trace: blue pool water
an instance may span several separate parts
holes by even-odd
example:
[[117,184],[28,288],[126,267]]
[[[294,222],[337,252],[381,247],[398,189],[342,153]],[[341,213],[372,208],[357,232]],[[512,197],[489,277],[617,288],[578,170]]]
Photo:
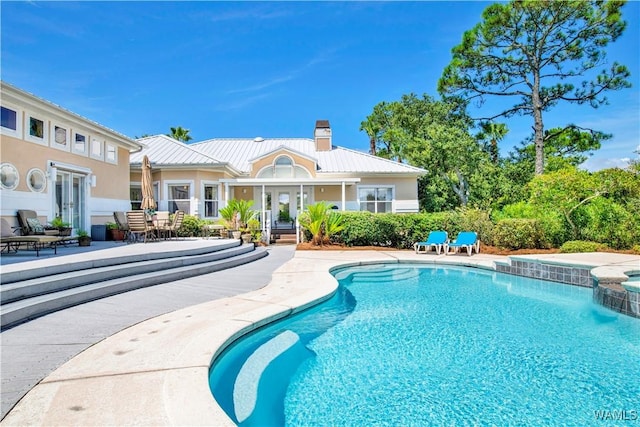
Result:
[[263,328],[232,345],[212,366],[209,385],[217,401],[232,419],[241,425],[338,425],[343,426],[386,425],[597,425],[596,416],[609,417],[605,425],[615,425],[615,417],[640,418],[640,321],[592,304],[592,290],[475,269],[427,267],[401,264],[345,268],[334,272],[341,285],[334,298],[302,313]]

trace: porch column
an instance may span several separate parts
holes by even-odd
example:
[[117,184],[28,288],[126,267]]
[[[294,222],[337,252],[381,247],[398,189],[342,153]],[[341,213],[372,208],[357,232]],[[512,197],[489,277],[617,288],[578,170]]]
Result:
[[228,203],[229,199],[229,183],[227,182],[224,183],[225,199],[225,207]]
[[345,211],[346,209],[346,200],[345,181],[342,181],[341,185],[342,199],[342,211]]

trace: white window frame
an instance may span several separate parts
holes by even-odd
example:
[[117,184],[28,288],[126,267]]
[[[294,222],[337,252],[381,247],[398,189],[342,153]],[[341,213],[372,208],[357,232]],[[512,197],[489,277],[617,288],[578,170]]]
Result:
[[[24,118],[24,140],[41,145],[48,146],[49,131],[48,120],[42,116],[29,111],[25,111]],[[32,136],[30,132],[30,128],[31,118],[41,121],[43,122],[42,128],[43,136],[41,137]]]
[[[83,129],[75,129],[72,133],[71,147],[71,151],[75,154],[87,157],[89,152],[91,137],[89,133]],[[84,145],[84,150],[81,151],[76,148],[76,135],[80,135],[85,138]]]
[[21,109],[14,106],[10,104],[2,103],[1,106],[6,109],[14,111],[16,114],[16,129],[7,128],[0,125],[0,134],[17,138],[22,139],[23,116],[22,118],[23,113]]
[[[64,123],[56,122],[51,122],[50,137],[50,141],[49,145],[54,148],[64,151],[68,152],[70,151],[71,143],[70,145],[72,132],[70,126]],[[61,128],[66,131],[64,144],[57,142],[57,132],[56,128]]]
[[[372,184],[365,185],[358,185],[356,189],[356,198],[358,205],[358,210],[363,211],[362,205],[363,201],[360,200],[360,190],[368,190],[370,189],[377,190],[382,188],[387,189],[391,189],[391,200],[385,200],[383,203],[388,204],[390,210],[385,210],[385,212],[378,212],[378,203],[382,202],[377,200],[373,201],[375,209],[375,213],[392,213],[394,208],[395,192],[395,185],[383,184],[378,185]],[[371,201],[367,202],[371,204]]]
[[[163,191],[166,196],[167,210],[172,211],[170,207],[170,203],[177,200],[182,201],[189,201],[189,211],[185,211],[186,214],[191,214],[192,209],[191,202],[194,198],[195,182],[194,180],[165,180],[164,182]],[[189,199],[175,199],[171,198],[171,194],[169,190],[170,186],[176,186],[179,185],[185,185],[189,186]]]
[[[91,136],[90,140],[89,149],[89,157],[99,160],[104,160],[105,144],[105,139],[100,136]],[[100,153],[98,154],[94,153],[94,147],[100,146]]]
[[[105,151],[104,149],[105,157],[105,161],[109,163],[116,164],[118,164],[118,146],[115,144],[107,142],[105,142]],[[113,158],[109,158],[110,149],[112,149],[114,154]]]
[[[206,219],[216,219],[220,217],[219,213],[219,209],[222,207],[221,204],[222,187],[218,181],[202,181],[201,184],[202,213],[202,217]],[[212,199],[206,199],[205,187],[216,187],[217,191],[217,197],[216,201],[218,205],[218,215],[214,216],[206,216],[206,205],[208,201],[212,201]]]

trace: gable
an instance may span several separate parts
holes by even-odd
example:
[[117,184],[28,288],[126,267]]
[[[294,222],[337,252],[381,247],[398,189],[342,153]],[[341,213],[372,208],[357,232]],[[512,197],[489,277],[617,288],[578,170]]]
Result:
[[259,177],[271,178],[279,176],[278,170],[285,171],[288,163],[292,169],[293,167],[292,177],[304,177],[300,175],[306,175],[305,177],[315,178],[316,174],[317,164],[315,160],[294,151],[282,147],[250,161],[251,170],[249,175],[254,178]]

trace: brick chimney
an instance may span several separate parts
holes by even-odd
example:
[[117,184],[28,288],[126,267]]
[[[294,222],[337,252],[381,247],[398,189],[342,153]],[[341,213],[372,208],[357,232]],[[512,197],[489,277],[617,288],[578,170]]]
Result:
[[332,142],[331,129],[328,120],[317,120],[315,125],[314,136],[316,151],[330,151],[332,148]]

